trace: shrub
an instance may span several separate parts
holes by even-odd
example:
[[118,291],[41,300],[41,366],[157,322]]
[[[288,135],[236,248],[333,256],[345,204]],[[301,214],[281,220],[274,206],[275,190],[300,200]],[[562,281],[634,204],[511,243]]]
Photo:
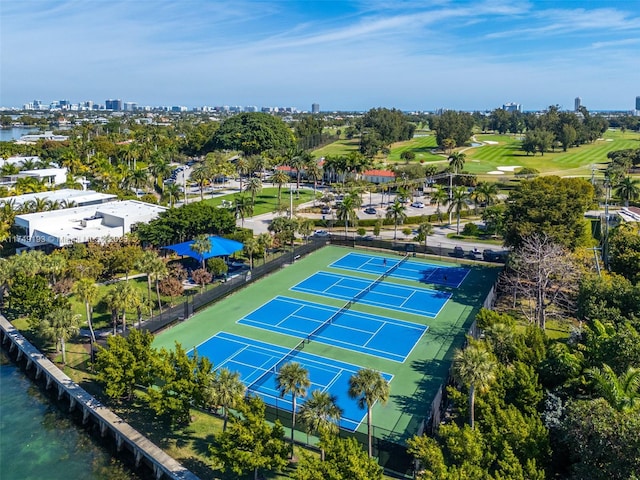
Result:
[[466,223],[464,227],[462,233],[463,235],[468,236],[477,236],[479,232],[479,226],[474,223]]

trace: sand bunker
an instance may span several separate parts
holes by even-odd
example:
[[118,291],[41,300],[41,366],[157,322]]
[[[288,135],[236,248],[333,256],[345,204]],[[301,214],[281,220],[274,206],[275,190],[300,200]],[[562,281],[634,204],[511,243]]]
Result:
[[496,141],[491,141],[487,140],[482,142],[485,144],[492,145],[496,145],[500,142]]
[[503,171],[496,170],[487,172],[488,174],[495,175],[502,175],[506,172]]
[[520,166],[498,166],[497,169],[504,172],[511,172],[516,171],[514,170],[522,167]]

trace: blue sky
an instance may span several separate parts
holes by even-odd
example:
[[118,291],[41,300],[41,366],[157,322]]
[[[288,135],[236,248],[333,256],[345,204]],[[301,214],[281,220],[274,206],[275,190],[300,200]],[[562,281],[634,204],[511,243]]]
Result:
[[589,109],[632,109],[640,88],[640,1],[538,1],[478,0],[474,1],[418,0],[311,1],[297,0],[270,1],[240,0],[181,1],[137,0],[115,1],[99,0],[2,0],[0,7],[0,106],[19,106],[36,98],[46,103],[61,99],[102,102],[111,97],[146,105],[216,106],[221,105],[294,106],[307,111],[314,101],[324,110],[367,110],[374,107],[393,107],[405,110],[432,110],[440,107],[464,110],[492,109],[510,101],[521,103],[526,111],[553,105],[571,109],[577,95]]

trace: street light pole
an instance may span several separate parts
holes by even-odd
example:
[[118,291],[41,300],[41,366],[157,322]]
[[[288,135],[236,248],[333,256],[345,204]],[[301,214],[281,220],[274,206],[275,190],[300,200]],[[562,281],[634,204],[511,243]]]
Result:
[[293,199],[291,181],[290,184],[290,203],[289,218],[291,221],[293,214]]

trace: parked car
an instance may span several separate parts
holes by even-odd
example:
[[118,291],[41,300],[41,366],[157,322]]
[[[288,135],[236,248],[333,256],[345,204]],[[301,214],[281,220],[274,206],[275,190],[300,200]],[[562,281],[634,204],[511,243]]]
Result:
[[332,211],[330,207],[326,206],[325,206],[321,208],[321,213],[324,214],[330,214]]
[[482,254],[483,260],[493,262],[505,262],[508,255],[508,251],[496,251],[489,249],[485,249]]
[[459,246],[455,246],[453,252],[454,257],[461,258],[465,257],[464,256],[464,252],[463,248]]
[[375,215],[377,212],[375,208],[373,207],[368,207],[364,209],[364,213],[366,214]]
[[330,235],[330,233],[325,230],[316,230],[313,235],[313,237],[320,238],[329,237]]
[[419,201],[416,201],[411,204],[411,207],[416,208],[424,208],[424,203]]

